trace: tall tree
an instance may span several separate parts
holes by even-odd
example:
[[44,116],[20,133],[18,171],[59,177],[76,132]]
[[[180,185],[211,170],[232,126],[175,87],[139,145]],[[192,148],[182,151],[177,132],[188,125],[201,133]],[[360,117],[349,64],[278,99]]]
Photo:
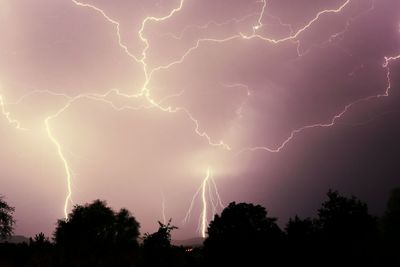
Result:
[[13,212],[15,211],[14,207],[9,206],[6,201],[5,201],[3,196],[0,196],[0,239],[6,239],[10,237],[12,235],[13,231],[13,227],[15,223],[15,221],[13,218]]

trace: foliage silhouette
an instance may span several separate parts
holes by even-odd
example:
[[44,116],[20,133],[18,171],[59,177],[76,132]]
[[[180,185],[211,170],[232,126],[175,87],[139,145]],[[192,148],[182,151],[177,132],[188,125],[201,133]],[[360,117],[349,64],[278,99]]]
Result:
[[0,195],[0,239],[7,239],[12,235],[13,231],[13,227],[15,222],[13,218],[14,207],[9,206],[5,200],[4,202],[4,197]]
[[388,241],[395,243],[400,244],[400,192],[400,188],[395,188],[397,189],[393,189],[390,195],[385,213],[382,219],[383,234]]
[[400,249],[400,188],[394,188],[391,192],[387,205],[385,213],[382,218],[381,222],[382,234],[385,244],[385,251],[387,255],[388,261],[395,263],[394,266],[400,266],[400,257],[399,253]]
[[285,230],[289,239],[290,240],[295,242],[297,241],[301,242],[302,240],[309,239],[315,236],[317,231],[315,224],[312,219],[308,218],[304,219],[300,219],[297,215],[293,218],[295,219],[290,218],[288,223],[286,226]]
[[318,229],[316,225],[315,221],[309,218],[301,219],[297,215],[293,218],[294,219],[290,218],[285,228],[287,239],[287,252],[291,257],[287,257],[286,264],[297,264],[307,266],[314,266],[315,261],[315,255],[318,250]]
[[318,215],[316,222],[318,228],[321,248],[319,254],[324,257],[332,259],[328,265],[344,264],[343,262],[349,263],[356,265],[373,266],[377,260],[373,252],[377,249],[378,237],[377,218],[369,214],[367,204],[362,202],[353,196],[349,198],[342,196],[336,191],[329,190],[327,194],[328,200],[322,203],[322,207],[318,211]]
[[174,249],[171,243],[171,231],[179,228],[172,225],[171,222],[171,218],[166,225],[158,221],[159,226],[158,230],[152,234],[146,233],[144,236],[142,247],[145,266],[175,266],[174,261]]
[[[38,234],[27,243],[22,244],[0,243],[0,266],[48,267],[55,266],[67,267],[84,266],[135,266],[152,267],[165,266],[170,267],[233,266],[400,266],[399,252],[400,248],[400,189],[395,189],[391,193],[385,214],[380,221],[380,228],[377,227],[377,218],[369,213],[367,205],[356,198],[342,196],[336,191],[328,191],[326,200],[322,204],[315,219],[308,218],[302,219],[297,216],[288,220],[284,233],[279,229],[276,219],[269,217],[264,207],[246,203],[230,203],[220,214],[215,216],[208,228],[208,236],[203,246],[198,248],[172,246],[171,241],[171,232],[177,228],[171,224],[171,220],[166,224],[160,223],[157,232],[144,234],[142,244],[138,246],[139,224],[127,209],[122,209],[116,212],[106,205],[104,201],[97,200],[89,204],[75,206],[67,219],[58,220],[52,243],[42,232]],[[10,207],[1,199],[3,210],[9,213],[13,227],[12,213],[14,209]]]
[[30,238],[29,240],[29,244],[32,246],[44,246],[49,245],[51,244],[49,238],[45,237],[44,233],[40,232],[42,233],[36,234],[34,238]]
[[328,200],[322,203],[322,207],[318,211],[318,215],[317,224],[328,238],[337,239],[348,238],[350,237],[355,240],[363,240],[365,235],[365,234],[373,232],[376,230],[376,218],[369,214],[367,204],[362,202],[355,197],[347,198],[341,195],[336,191],[330,190],[327,194]]
[[171,231],[175,229],[178,229],[178,227],[171,225],[171,218],[166,225],[160,222],[158,222],[159,226],[159,228],[156,232],[151,234],[147,233],[144,236],[143,243],[143,247],[144,249],[155,250],[167,249],[171,247]]
[[281,245],[284,237],[283,233],[278,226],[275,218],[267,217],[267,212],[263,206],[244,203],[238,203],[232,202],[222,211],[221,215],[215,215],[208,228],[208,237],[204,243],[204,251],[207,264],[214,264],[222,265],[231,264],[254,264],[265,259],[265,254],[267,250],[270,254],[269,261],[275,261],[281,248]]
[[114,212],[111,208],[107,207],[105,201],[95,200],[93,203],[84,205],[85,206],[76,205],[68,216],[68,219],[59,220],[54,235],[54,240],[56,244],[68,246],[75,246],[79,244],[86,246],[95,245],[95,246],[106,245],[138,245],[137,240],[139,233],[139,224],[133,216],[126,209],[122,209],[118,212]]
[[118,212],[114,212],[111,208],[107,206],[105,201],[95,200],[93,203],[84,205],[76,205],[66,219],[59,220],[54,235],[54,240],[60,252],[60,264],[64,264],[64,266],[74,266],[80,264],[79,266],[102,266],[103,264],[117,266],[127,266],[134,256],[134,251],[138,248],[139,224],[133,216],[126,209],[122,209]]

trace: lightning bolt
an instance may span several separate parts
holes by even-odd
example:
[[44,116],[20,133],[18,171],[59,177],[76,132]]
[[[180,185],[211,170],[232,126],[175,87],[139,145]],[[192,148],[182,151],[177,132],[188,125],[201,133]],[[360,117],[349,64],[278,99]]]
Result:
[[[260,38],[260,39],[276,44],[282,43],[283,42],[297,39],[302,33],[308,29],[316,22],[320,19],[320,17],[326,14],[335,13],[340,13],[350,2],[350,0],[346,0],[343,4],[336,9],[328,9],[318,12],[314,18],[296,32],[295,33],[284,38],[278,39],[274,39],[268,38],[258,34],[254,34],[250,36],[248,36],[241,34],[242,37],[246,39]],[[256,27],[261,24],[262,27],[262,25],[261,20],[262,16],[260,16],[259,23]],[[264,1],[263,9],[264,7],[265,9],[265,0]]]
[[[321,48],[330,45],[334,42],[334,40],[345,35],[345,34],[348,30],[352,24],[352,23],[358,19],[362,16],[372,11],[375,7],[375,0],[371,0],[371,4],[367,10],[361,12],[354,17],[351,17],[351,18],[347,20],[345,27],[340,31],[332,34],[331,35],[326,41],[321,44],[317,45],[315,44],[311,45],[311,47],[307,49],[303,52],[300,51],[300,45],[301,45],[299,41],[295,42],[297,43],[297,53],[299,56],[303,56],[311,51],[311,49],[315,47],[319,47]],[[339,47],[340,48],[346,53],[352,56],[350,52],[344,50],[343,48]]]
[[249,151],[264,150],[270,152],[276,153],[282,151],[288,143],[294,139],[296,135],[306,130],[316,128],[325,128],[334,126],[337,122],[340,119],[354,106],[361,103],[366,102],[371,100],[389,96],[391,87],[391,78],[390,80],[391,73],[389,65],[391,61],[394,61],[400,59],[400,54],[395,56],[390,57],[386,57],[382,67],[386,69],[386,73],[387,85],[383,93],[362,98],[348,104],[327,123],[320,123],[308,125],[299,128],[292,131],[287,139],[284,140],[280,145],[275,148],[273,148],[262,146],[247,148],[245,148],[238,152],[239,154],[245,151]]
[[117,21],[111,18],[101,9],[93,5],[80,2],[75,0],[71,0],[74,4],[81,7],[85,7],[90,8],[101,14],[107,21],[115,26],[117,31],[118,43],[121,48],[125,51],[125,53],[135,61],[138,63],[139,63],[143,62],[137,58],[131,53],[130,52],[128,48],[125,44],[123,44],[120,32],[120,23]]
[[[191,47],[178,59],[168,64],[154,68],[150,74],[150,79],[154,72],[167,69],[175,65],[180,64],[194,51],[198,49],[202,43],[214,42],[215,43],[223,43],[234,40],[239,39],[243,39],[247,40],[258,39],[274,44],[278,44],[289,41],[298,43],[298,38],[301,34],[307,30],[320,19],[323,15],[330,14],[340,13],[344,8],[348,6],[351,1],[347,0],[340,6],[336,9],[328,9],[321,11],[316,14],[314,18],[297,31],[286,37],[278,39],[270,38],[257,33],[255,32],[263,26],[261,21],[263,16],[266,4],[266,0],[262,0],[263,6],[258,20],[258,24],[252,27],[253,30],[251,35],[247,35],[241,32],[237,34],[229,36],[225,38],[220,39],[210,38],[202,38],[197,40],[195,45]],[[301,56],[301,54],[298,55]]]
[[210,178],[211,174],[211,170],[209,166],[206,173],[206,176],[203,181],[202,186],[202,200],[203,206],[201,226],[201,234],[204,239],[206,236],[206,230],[208,222],[207,221],[207,206],[206,191],[206,187]]
[[3,116],[7,121],[8,123],[14,127],[19,130],[28,130],[25,128],[21,127],[21,123],[17,120],[11,117],[10,112],[7,111],[5,105],[4,100],[2,95],[0,95],[0,106],[1,112]]
[[49,121],[55,118],[60,113],[58,113],[54,116],[50,116],[45,119],[45,123],[46,129],[48,136],[52,143],[56,146],[58,155],[61,160],[63,164],[66,175],[67,183],[67,194],[64,205],[64,215],[67,220],[68,217],[68,205],[71,199],[72,194],[71,181],[72,177],[71,173],[71,169],[65,156],[61,146],[60,142],[56,139],[51,131],[51,128],[49,124]]
[[237,18],[230,19],[226,21],[222,22],[217,22],[212,20],[203,25],[189,25],[183,28],[183,29],[179,34],[169,33],[162,34],[161,37],[169,37],[178,40],[182,40],[184,36],[189,30],[193,29],[200,30],[204,30],[209,28],[213,25],[219,27],[225,26],[233,23],[238,24],[245,21],[250,18],[254,16],[258,15],[258,13],[252,13],[247,15],[246,15],[241,18],[237,19]]
[[206,139],[211,146],[215,146],[230,150],[230,146],[224,143],[222,140],[218,142],[213,142],[211,136],[204,131],[200,131],[200,126],[198,120],[185,108],[181,107],[173,108],[170,106],[163,106],[152,98],[150,90],[148,88],[149,83],[151,82],[151,78],[154,72],[160,69],[169,68],[165,66],[156,67],[150,71],[146,62],[147,56],[147,51],[150,46],[148,39],[145,37],[144,33],[147,23],[152,22],[161,22],[170,19],[175,14],[181,10],[183,6],[184,0],[180,1],[178,6],[170,11],[166,16],[158,17],[149,16],[144,19],[138,32],[138,36],[144,45],[140,58],[133,55],[122,41],[120,30],[120,23],[107,15],[105,11],[93,5],[87,4],[74,0],[71,1],[78,6],[90,8],[101,14],[107,21],[116,26],[119,46],[136,62],[141,64],[145,79],[143,86],[139,93],[131,95],[119,94],[124,97],[133,98],[143,97],[150,105],[164,112],[175,113],[180,112],[184,112],[194,125],[195,126],[194,130],[197,135]]
[[261,28],[263,26],[262,19],[264,15],[266,6],[267,4],[266,0],[262,0],[261,3],[263,4],[262,7],[261,12],[260,12],[257,25],[253,26],[253,34],[255,34],[257,30]]
[[222,209],[225,207],[222,201],[212,174],[212,170],[210,166],[206,169],[205,175],[202,182],[200,186],[194,194],[191,201],[186,215],[183,220],[183,224],[187,223],[190,219],[193,208],[197,197],[201,194],[201,202],[202,204],[201,209],[202,209],[199,220],[198,230],[200,231],[200,235],[204,238],[206,237],[206,232],[208,224],[208,220],[207,216],[209,212],[208,207],[210,202],[212,215],[217,214],[218,208]]

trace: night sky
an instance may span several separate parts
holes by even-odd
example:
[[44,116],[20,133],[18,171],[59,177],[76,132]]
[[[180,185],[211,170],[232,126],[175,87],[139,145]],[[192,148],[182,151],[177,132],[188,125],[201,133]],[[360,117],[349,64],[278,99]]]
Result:
[[400,185],[400,2],[395,0],[160,0],[0,0],[0,173],[0,192],[8,203],[16,208],[16,234],[31,236],[39,232],[51,235],[57,219],[63,218],[73,205],[103,199],[115,209],[127,207],[141,224],[141,232],[155,231],[159,221],[171,220],[179,228],[173,235],[179,239],[202,235],[213,214],[232,201],[261,204],[284,225],[291,215],[314,216],[328,189],[336,189],[347,195],[355,195],[369,204],[371,212],[378,215],[383,213],[390,189]]

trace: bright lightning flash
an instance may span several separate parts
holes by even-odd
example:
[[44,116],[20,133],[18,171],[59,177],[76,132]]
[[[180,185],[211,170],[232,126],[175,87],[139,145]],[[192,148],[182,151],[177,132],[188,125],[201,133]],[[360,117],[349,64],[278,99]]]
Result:
[[202,186],[202,197],[203,209],[202,213],[201,230],[201,234],[204,239],[206,236],[206,230],[208,222],[207,221],[207,206],[206,191],[206,187],[209,181],[211,174],[211,170],[209,166],[207,170],[206,176],[203,181]]

